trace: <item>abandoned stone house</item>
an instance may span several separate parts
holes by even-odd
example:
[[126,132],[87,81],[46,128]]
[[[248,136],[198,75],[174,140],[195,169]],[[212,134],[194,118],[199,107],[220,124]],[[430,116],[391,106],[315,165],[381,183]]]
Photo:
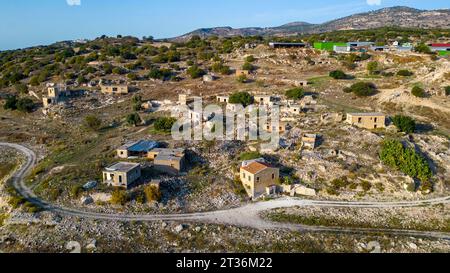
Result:
[[53,84],[48,87],[47,92],[48,92],[47,96],[43,96],[43,104],[44,108],[48,108],[52,105],[56,105],[60,103],[64,102],[70,98],[70,97],[74,97],[82,95],[84,92],[81,90],[70,90],[66,89],[66,87],[62,85],[55,85]]
[[302,111],[302,107],[300,105],[292,104],[294,105],[289,105],[285,107],[283,107],[281,111],[284,113],[286,113],[292,115],[297,115],[301,113]]
[[386,128],[386,117],[384,114],[380,113],[348,113],[347,116],[346,122],[349,124],[362,128],[369,129],[369,130],[381,128]]
[[314,149],[317,147],[318,137],[318,135],[314,134],[304,134],[302,137],[302,146],[307,148]]
[[140,164],[136,163],[120,162],[106,168],[103,172],[103,182],[109,186],[118,187],[122,188],[129,189],[131,185],[135,182],[140,179],[141,175],[141,169]]
[[167,173],[176,175],[177,174],[185,169],[185,149],[171,149],[157,148],[152,150],[148,154],[148,158],[153,161],[155,169]]
[[229,96],[218,96],[216,97],[217,101],[217,102],[222,103],[228,103],[229,101]]
[[262,105],[271,105],[272,100],[272,96],[268,95],[255,95],[254,98],[255,103]]
[[101,93],[106,94],[127,94],[129,93],[129,89],[128,85],[102,85],[104,84],[100,85],[101,89]]
[[252,198],[257,198],[266,193],[266,189],[277,184],[279,180],[279,169],[271,166],[266,163],[257,162],[255,161],[240,168],[240,179],[248,195]]
[[146,140],[141,140],[129,143],[128,143],[122,146],[117,149],[117,156],[124,159],[132,157],[147,157],[149,152],[154,149],[158,147],[158,143],[154,141]]
[[178,104],[181,105],[187,105],[193,102],[194,101],[194,97],[189,97],[189,96],[185,94],[181,94],[179,95]]
[[275,132],[282,133],[286,132],[289,128],[289,124],[284,122],[280,122],[278,126],[278,128],[270,123],[266,124],[266,126],[265,128],[267,132],[271,133]]

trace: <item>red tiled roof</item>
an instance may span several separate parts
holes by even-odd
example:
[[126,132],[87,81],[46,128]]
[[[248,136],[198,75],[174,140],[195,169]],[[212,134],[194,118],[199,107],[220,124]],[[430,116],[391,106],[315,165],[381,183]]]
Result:
[[256,174],[268,168],[271,168],[271,166],[265,163],[257,162],[253,162],[248,165],[244,167],[242,167],[240,168],[252,174]]

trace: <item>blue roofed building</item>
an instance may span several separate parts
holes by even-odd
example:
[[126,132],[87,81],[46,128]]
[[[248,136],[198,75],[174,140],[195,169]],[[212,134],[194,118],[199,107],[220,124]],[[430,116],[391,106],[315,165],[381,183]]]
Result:
[[117,149],[117,154],[119,158],[124,158],[124,159],[132,157],[147,157],[149,151],[153,150],[153,149],[158,147],[159,145],[157,142],[149,140],[139,140],[139,141],[128,143],[122,146]]

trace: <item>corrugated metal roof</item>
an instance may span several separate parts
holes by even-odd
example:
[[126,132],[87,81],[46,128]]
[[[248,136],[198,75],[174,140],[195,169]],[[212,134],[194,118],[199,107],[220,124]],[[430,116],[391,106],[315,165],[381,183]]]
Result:
[[139,141],[127,148],[128,151],[133,152],[147,152],[157,147],[158,147],[158,143],[154,141],[144,140],[140,140],[142,141]]

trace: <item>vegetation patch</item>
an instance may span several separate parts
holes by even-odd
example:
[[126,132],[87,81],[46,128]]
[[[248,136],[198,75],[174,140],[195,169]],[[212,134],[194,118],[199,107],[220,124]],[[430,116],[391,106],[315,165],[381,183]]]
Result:
[[405,148],[402,143],[398,140],[384,140],[381,146],[380,154],[380,158],[383,163],[397,170],[399,170],[411,177],[419,179],[423,182],[427,182],[432,178],[433,174],[429,165],[426,159],[421,155],[413,148]]
[[344,89],[344,92],[348,93],[352,93],[359,97],[367,97],[376,94],[376,87],[373,83],[365,82],[359,82],[357,83],[356,83],[351,86]]

